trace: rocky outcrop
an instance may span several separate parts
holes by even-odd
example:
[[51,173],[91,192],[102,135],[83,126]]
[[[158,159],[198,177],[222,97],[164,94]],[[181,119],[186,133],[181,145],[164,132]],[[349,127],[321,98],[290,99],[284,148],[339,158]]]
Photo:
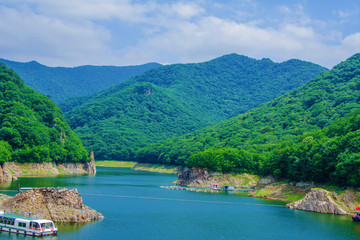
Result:
[[200,186],[204,184],[204,182],[209,182],[210,176],[210,175],[207,170],[202,168],[195,167],[190,169],[189,168],[185,168],[178,176],[178,183],[181,185],[187,186],[190,185],[198,185]]
[[270,184],[275,183],[275,178],[272,176],[267,176],[265,177],[261,177],[257,183],[256,188],[259,189],[265,187],[265,186]]
[[5,212],[11,212],[19,215],[26,213],[26,215],[31,214],[32,217],[44,218],[53,220],[55,222],[66,222],[79,223],[102,219],[104,218],[102,214],[83,204],[83,201],[76,188],[69,190],[65,188],[34,188],[34,189],[16,194],[13,198],[5,199],[0,206],[7,211]]
[[206,169],[194,167],[190,169],[186,167],[178,176],[178,183],[181,185],[191,187],[210,187],[210,184],[218,184],[220,188],[225,185],[232,185],[236,188],[252,188],[256,185],[259,178],[258,176],[247,174],[246,173],[240,174],[226,174],[218,173],[214,172],[210,173]]
[[90,162],[86,162],[84,165],[84,168],[86,172],[90,175],[95,175],[96,173],[96,168],[94,159],[93,158]]
[[290,204],[286,204],[288,208],[295,209],[324,213],[339,214],[347,214],[347,212],[343,209],[331,198],[330,193],[329,191],[322,189],[317,189],[313,188],[305,197],[305,198],[299,201]]
[[12,181],[23,175],[27,176],[36,175],[47,175],[70,174],[96,174],[96,169],[94,159],[93,161],[82,163],[66,163],[58,164],[53,162],[39,163],[23,163],[7,162],[3,163],[0,167],[0,182]]
[[354,212],[357,211],[355,206],[359,206],[360,194],[360,192],[354,189],[348,188],[338,191],[337,193],[335,192],[332,193],[331,196],[337,204],[341,204],[341,208],[350,213],[350,212]]

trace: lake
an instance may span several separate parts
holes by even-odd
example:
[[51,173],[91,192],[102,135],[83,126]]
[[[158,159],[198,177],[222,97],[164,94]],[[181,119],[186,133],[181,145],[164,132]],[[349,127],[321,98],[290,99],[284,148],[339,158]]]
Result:
[[[57,239],[61,240],[72,239],[104,239],[108,240],[113,239],[167,239],[181,240],[188,239],[204,240],[215,239],[309,239],[323,240],[340,239],[360,239],[360,224],[351,221],[351,216],[339,216],[307,212],[285,208],[285,204],[280,202],[247,197],[242,194],[224,193],[201,193],[177,190],[168,190],[160,188],[161,185],[169,185],[178,178],[174,175],[147,172],[121,168],[112,168],[98,167],[96,176],[65,176],[53,177],[21,178],[9,184],[4,184],[0,186],[4,194],[15,195],[10,190],[16,190],[19,184],[23,187],[56,187],[77,188],[83,198],[84,204],[100,211],[106,219],[85,224],[60,224],[58,236],[45,237],[41,239]],[[25,236],[0,232],[0,239],[34,239],[29,236]]]

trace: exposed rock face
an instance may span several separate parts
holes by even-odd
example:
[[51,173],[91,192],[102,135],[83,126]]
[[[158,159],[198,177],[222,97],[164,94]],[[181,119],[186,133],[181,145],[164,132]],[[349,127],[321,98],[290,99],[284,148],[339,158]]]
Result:
[[240,187],[252,188],[256,185],[259,178],[257,176],[244,173],[242,174],[226,174],[218,173],[214,172],[210,173],[205,169],[195,167],[191,169],[187,168],[184,169],[183,172],[178,175],[178,182],[182,185],[193,187],[208,187],[212,184],[217,183],[221,187],[225,185],[232,185],[237,188]]
[[272,176],[266,176],[268,177],[264,177],[260,178],[260,179],[257,184],[258,186],[262,186],[262,187],[269,184],[275,183],[275,178]]
[[349,189],[343,190],[339,193],[332,193],[331,196],[337,203],[341,203],[341,208],[347,211],[348,212],[353,212],[357,211],[356,208],[357,205],[358,207],[358,203],[360,198],[360,192],[353,189],[347,188]]
[[208,182],[210,177],[210,175],[206,169],[198,168],[199,167],[195,167],[190,169],[189,168],[185,168],[178,176],[178,181],[180,184],[181,185],[186,185],[195,184],[202,185],[203,182]]
[[95,175],[96,173],[96,168],[94,159],[93,158],[90,162],[86,162],[84,165],[84,168],[89,175]]
[[104,218],[102,214],[83,204],[83,201],[80,195],[76,189],[69,190],[65,188],[58,188],[57,190],[54,188],[33,188],[35,189],[19,193],[13,197],[3,201],[1,205],[2,208],[6,209],[6,212],[12,212],[20,215],[26,212],[27,216],[31,210],[31,216],[53,220],[55,222],[87,222]]
[[322,189],[311,189],[311,190],[305,197],[305,198],[299,201],[289,204],[286,206],[292,209],[298,209],[308,211],[318,212],[322,213],[341,214],[347,214],[347,212],[340,207],[336,203],[330,196],[330,192],[326,190]]
[[82,163],[68,163],[58,164],[53,162],[41,163],[24,163],[6,162],[0,166],[0,182],[11,181],[17,179],[17,177],[25,175],[47,175],[70,174],[96,174],[96,169],[94,159],[93,161]]

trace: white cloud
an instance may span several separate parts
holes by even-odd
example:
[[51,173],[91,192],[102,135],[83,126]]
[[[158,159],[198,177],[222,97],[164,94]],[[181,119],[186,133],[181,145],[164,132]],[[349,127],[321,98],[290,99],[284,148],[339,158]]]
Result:
[[201,15],[204,11],[204,9],[194,4],[186,4],[182,2],[178,2],[171,5],[171,10],[175,13],[182,18],[189,19],[193,17]]
[[283,5],[279,6],[279,11],[283,14],[284,14],[288,15],[292,13],[291,9],[287,6]]
[[92,61],[102,55],[106,55],[109,50],[106,46],[106,42],[110,39],[109,31],[90,22],[83,22],[80,24],[64,21],[60,19],[36,14],[27,8],[17,9],[13,9],[5,7],[0,7],[0,29],[2,29],[2,35],[0,39],[0,51],[3,57],[9,56],[9,58],[23,61],[36,60],[46,63],[55,64],[63,64],[67,62],[71,64],[75,63],[81,58],[86,58]]
[[[171,63],[178,62],[194,62],[207,60],[229,53],[234,52],[256,58],[269,57],[278,61],[298,58],[315,62],[330,67],[353,54],[360,51],[359,32],[343,37],[341,32],[335,30],[324,32],[318,30],[326,29],[327,23],[309,17],[302,5],[280,6],[276,9],[282,17],[274,18],[271,24],[267,23],[268,19],[264,17],[254,19],[251,14],[235,19],[225,16],[219,17],[209,13],[206,7],[207,1],[173,1],[161,4],[155,0],[134,3],[129,0],[64,0],[60,1],[38,0],[11,1],[3,0],[6,4],[0,7],[0,28],[2,32],[0,39],[0,47],[1,57],[19,61],[35,60],[48,65],[112,64],[119,65],[139,64],[151,61]],[[131,33],[118,36],[123,24],[132,27],[139,35],[133,39]],[[250,4],[251,10],[259,7],[253,2],[243,1],[240,9],[231,9],[232,13],[246,10],[246,4]],[[224,3],[218,4],[222,12],[226,10]],[[113,41],[120,38],[118,42]]]
[[129,49],[126,55],[129,56],[136,51],[144,57],[153,58],[157,58],[164,62],[169,62],[175,55],[182,62],[202,61],[217,57],[230,52],[235,52],[253,57],[260,58],[268,56],[276,60],[282,61],[291,58],[297,58],[315,62],[330,67],[350,56],[360,50],[359,38],[358,34],[345,38],[342,42],[336,45],[328,45],[323,41],[326,37],[319,35],[313,28],[294,24],[284,24],[275,29],[273,28],[262,28],[255,25],[231,21],[214,17],[204,17],[195,22],[178,25],[161,34],[155,35],[143,41],[138,45]]
[[26,2],[36,5],[36,10],[40,12],[42,15],[53,16],[61,18],[70,19],[95,20],[107,20],[113,18],[115,18],[131,22],[142,22],[146,21],[146,13],[154,10],[154,4],[134,4],[127,0],[108,0],[104,1],[98,0],[75,0],[77,1],[69,0],[54,1],[42,0],[26,0]]

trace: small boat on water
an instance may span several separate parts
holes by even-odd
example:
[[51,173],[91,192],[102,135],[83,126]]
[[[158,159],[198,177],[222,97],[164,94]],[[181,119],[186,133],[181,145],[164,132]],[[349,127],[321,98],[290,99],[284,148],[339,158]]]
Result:
[[21,234],[25,235],[38,236],[57,235],[58,229],[52,221],[43,219],[35,219],[24,217],[19,217],[11,214],[7,214],[0,210],[0,231],[3,231],[13,233]]
[[355,221],[360,222],[360,212],[357,212],[355,216],[352,216],[352,220]]

